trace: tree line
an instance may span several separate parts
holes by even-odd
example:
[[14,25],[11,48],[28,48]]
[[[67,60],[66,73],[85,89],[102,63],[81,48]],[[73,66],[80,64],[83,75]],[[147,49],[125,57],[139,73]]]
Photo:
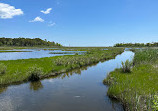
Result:
[[34,39],[28,38],[20,38],[22,37],[16,38],[9,38],[1,37],[0,40],[0,46],[63,46],[61,44],[57,43],[56,44],[53,40],[52,42],[45,40],[47,39],[43,40],[39,38],[32,38]]
[[154,42],[150,43],[118,43],[113,46],[115,47],[158,47],[158,42]]

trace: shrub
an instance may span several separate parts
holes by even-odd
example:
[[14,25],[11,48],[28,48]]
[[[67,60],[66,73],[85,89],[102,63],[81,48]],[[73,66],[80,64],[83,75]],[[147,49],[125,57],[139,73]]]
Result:
[[0,74],[5,74],[7,69],[7,67],[2,63],[0,63]]
[[75,53],[75,55],[79,55],[79,53]]
[[124,73],[128,73],[131,72],[132,62],[131,62],[128,60],[124,61],[126,62],[122,62],[122,70]]
[[40,77],[43,73],[42,69],[36,66],[32,66],[34,67],[30,67],[28,71],[29,78],[27,79],[30,81],[37,81],[41,78]]

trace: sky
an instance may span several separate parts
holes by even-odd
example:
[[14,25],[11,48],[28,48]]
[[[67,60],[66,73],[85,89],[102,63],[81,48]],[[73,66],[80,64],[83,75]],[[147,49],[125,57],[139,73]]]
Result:
[[0,0],[0,37],[4,37],[15,38],[19,37],[32,38],[37,38],[46,39],[50,41],[54,41],[60,43],[65,46],[111,46],[117,43],[123,43],[121,42],[129,43],[129,42],[133,43],[138,42],[136,43],[158,42],[158,0]]

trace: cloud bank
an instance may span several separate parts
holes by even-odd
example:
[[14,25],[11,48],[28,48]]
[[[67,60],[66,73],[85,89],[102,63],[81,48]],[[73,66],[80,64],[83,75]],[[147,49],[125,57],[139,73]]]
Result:
[[23,13],[23,11],[21,9],[17,9],[13,6],[8,5],[10,4],[0,3],[0,18],[3,19],[7,19],[15,17],[13,16],[22,15]]

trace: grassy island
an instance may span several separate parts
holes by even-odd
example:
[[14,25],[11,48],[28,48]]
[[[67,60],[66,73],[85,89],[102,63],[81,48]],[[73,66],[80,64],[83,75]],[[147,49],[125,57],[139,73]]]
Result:
[[117,55],[122,53],[124,50],[124,48],[109,48],[109,50],[102,50],[103,48],[66,48],[64,49],[70,50],[70,49],[75,51],[76,50],[87,51],[87,52],[81,55],[69,55],[61,56],[49,57],[33,59],[26,59],[16,60],[0,61],[0,65],[2,66],[0,69],[0,85],[5,85],[18,83],[26,81],[39,79],[55,75],[72,70],[72,69],[79,68],[83,66],[87,66],[92,64],[97,63],[100,61],[108,60],[113,58]]

